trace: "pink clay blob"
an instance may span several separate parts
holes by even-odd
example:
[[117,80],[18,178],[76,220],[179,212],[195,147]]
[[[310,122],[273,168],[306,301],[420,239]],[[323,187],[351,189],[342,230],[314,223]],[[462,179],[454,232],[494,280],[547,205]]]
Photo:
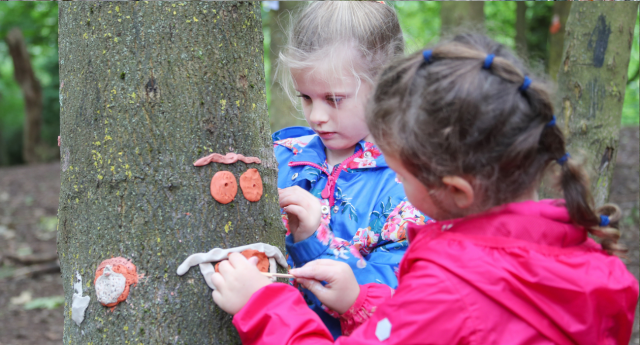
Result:
[[211,194],[215,200],[223,204],[227,204],[231,202],[235,197],[237,193],[237,183],[235,178],[231,172],[227,171],[218,171],[213,177],[211,181],[210,188]]

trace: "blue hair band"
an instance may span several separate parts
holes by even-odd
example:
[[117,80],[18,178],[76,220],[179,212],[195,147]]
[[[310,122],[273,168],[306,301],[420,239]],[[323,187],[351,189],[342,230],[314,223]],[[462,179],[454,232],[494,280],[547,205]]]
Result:
[[602,227],[604,227],[610,224],[610,220],[608,216],[604,215],[600,215],[600,222],[599,226]]
[[569,153],[565,153],[561,158],[557,159],[557,163],[560,165],[562,165],[567,161],[570,156],[570,154]]
[[425,62],[430,63],[432,62],[432,50],[424,50],[423,53],[423,57]]
[[532,82],[532,80],[527,76],[525,76],[522,84],[519,88],[520,91],[523,92],[529,87]]
[[556,119],[555,114],[552,119],[553,120],[551,120],[544,126],[547,127],[552,127],[556,125]]
[[483,65],[483,69],[488,69],[491,67],[493,60],[495,56],[494,54],[491,54],[487,55],[484,61]]

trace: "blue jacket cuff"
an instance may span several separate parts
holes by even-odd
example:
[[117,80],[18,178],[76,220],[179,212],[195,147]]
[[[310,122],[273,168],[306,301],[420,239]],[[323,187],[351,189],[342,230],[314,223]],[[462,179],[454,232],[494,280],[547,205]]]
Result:
[[295,267],[300,267],[308,262],[316,259],[325,252],[329,246],[329,243],[323,244],[317,237],[317,230],[313,235],[302,241],[295,243],[294,244],[293,235],[287,235],[285,241],[286,245],[286,249],[290,256],[293,260]]

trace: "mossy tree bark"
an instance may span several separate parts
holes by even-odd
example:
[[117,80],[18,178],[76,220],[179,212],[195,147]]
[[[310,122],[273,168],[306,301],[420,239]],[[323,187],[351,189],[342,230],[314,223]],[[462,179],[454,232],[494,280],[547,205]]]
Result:
[[638,11],[638,3],[628,2],[612,4],[600,2],[575,2],[571,6],[569,17],[566,25],[564,51],[558,77],[558,98],[556,106],[558,121],[568,141],[569,152],[586,155],[588,170],[592,179],[592,191],[596,205],[601,205],[607,201],[616,158],[622,111],[635,22]]
[[276,72],[279,53],[287,44],[287,32],[290,22],[290,16],[301,4],[296,1],[279,1],[279,10],[272,10],[269,12],[270,46],[269,52],[271,89],[270,90],[270,110],[269,108],[271,129],[275,131],[288,126],[308,126],[302,115],[296,108],[281,86],[277,79]]
[[[176,275],[176,268],[188,255],[218,247],[226,248],[263,241],[283,248],[284,228],[279,217],[276,185],[277,167],[272,149],[265,98],[260,2],[62,2],[59,6],[62,162],[58,246],[65,292],[65,344],[227,344],[240,343],[229,316],[214,305],[210,291],[196,266],[182,277]],[[125,301],[111,311],[97,302],[93,276],[100,261],[119,256],[131,260],[143,277]],[[251,203],[244,198],[240,189],[233,202],[224,205],[214,201],[209,192],[210,180],[216,171],[228,170],[238,179],[248,168],[257,168],[262,176],[264,191],[261,201]],[[261,158],[262,164],[213,164],[203,167],[193,167],[194,160],[214,152],[220,153],[235,152]],[[84,293],[92,299],[79,327],[71,318],[73,283],[77,271],[82,277]]]
[[484,2],[480,1],[443,1],[441,4],[441,35],[449,35],[463,30],[484,29]]
[[[555,1],[553,6],[552,32],[550,32],[549,45],[548,72],[552,79],[556,80],[561,63],[564,44],[565,28],[572,2],[570,1]],[[554,20],[558,20],[558,24],[553,23]],[[555,25],[559,25],[559,28],[553,26]]]

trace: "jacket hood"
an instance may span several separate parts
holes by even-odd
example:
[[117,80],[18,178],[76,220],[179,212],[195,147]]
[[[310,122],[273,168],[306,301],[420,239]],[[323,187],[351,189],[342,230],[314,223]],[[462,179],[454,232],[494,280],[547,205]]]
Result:
[[610,330],[609,338],[617,339],[617,343],[628,343],[638,295],[638,283],[619,258],[606,254],[598,244],[588,237],[585,229],[572,224],[563,202],[558,200],[544,200],[539,202],[529,201],[504,205],[479,215],[422,226],[409,226],[408,232],[411,243],[400,270],[406,272],[414,260],[426,260],[441,266],[519,317],[555,343],[564,344],[602,343],[603,330]]

